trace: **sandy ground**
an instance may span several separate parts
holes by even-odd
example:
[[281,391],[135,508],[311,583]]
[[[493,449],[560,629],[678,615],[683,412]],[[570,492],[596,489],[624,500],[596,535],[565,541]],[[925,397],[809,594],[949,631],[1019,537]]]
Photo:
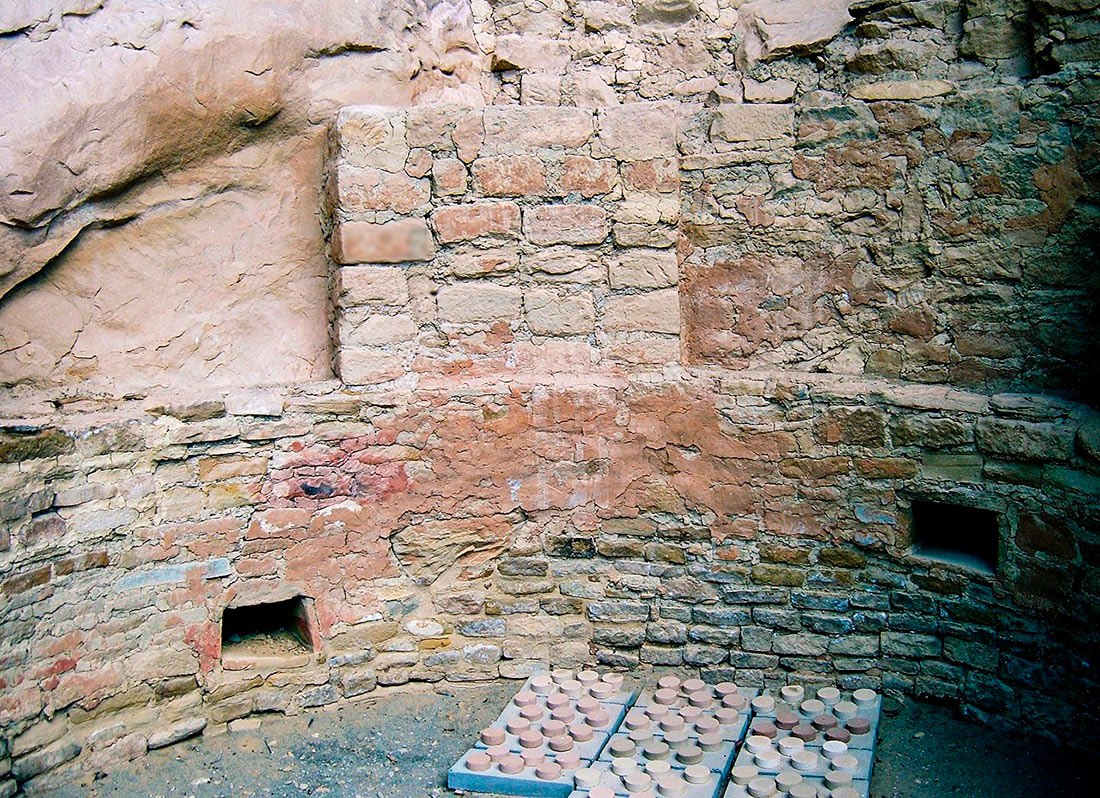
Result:
[[[446,771],[484,725],[493,720],[516,687],[513,682],[479,686],[445,685],[420,692],[371,697],[354,706],[289,718],[274,715],[264,720],[259,730],[201,737],[157,751],[104,779],[54,793],[62,798],[135,796],[193,798],[315,796],[338,798],[440,798],[458,795],[445,787]],[[954,717],[949,709],[915,702],[904,705],[882,723],[871,792],[874,798],[961,796],[1008,798],[1040,798],[1089,795],[1083,773],[1069,752],[1030,740],[1024,728],[1011,733],[990,731]]]

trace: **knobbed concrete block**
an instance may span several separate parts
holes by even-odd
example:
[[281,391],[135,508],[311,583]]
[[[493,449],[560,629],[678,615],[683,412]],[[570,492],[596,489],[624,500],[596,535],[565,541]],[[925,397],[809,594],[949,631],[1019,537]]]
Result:
[[421,261],[431,259],[435,253],[435,243],[425,220],[420,218],[392,220],[381,224],[355,221],[340,223],[333,232],[332,245],[333,260],[342,264],[369,263],[396,263],[406,261]]
[[710,132],[711,138],[733,143],[778,140],[792,137],[794,130],[794,116],[793,105],[785,104],[721,104],[716,110]]

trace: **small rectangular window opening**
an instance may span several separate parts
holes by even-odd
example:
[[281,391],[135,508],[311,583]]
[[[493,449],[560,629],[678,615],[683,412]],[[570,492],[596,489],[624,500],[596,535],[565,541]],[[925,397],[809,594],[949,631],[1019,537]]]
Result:
[[236,607],[226,607],[222,617],[222,655],[277,656],[299,654],[305,651],[312,651],[309,604],[305,597],[299,596],[288,600]]
[[994,510],[930,500],[913,500],[911,508],[910,538],[913,553],[920,556],[989,573],[995,573],[998,562],[999,538],[999,513]]

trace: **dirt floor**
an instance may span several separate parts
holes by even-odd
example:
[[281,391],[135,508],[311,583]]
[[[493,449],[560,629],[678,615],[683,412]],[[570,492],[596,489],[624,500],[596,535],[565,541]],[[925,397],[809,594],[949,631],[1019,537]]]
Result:
[[[201,737],[157,751],[102,780],[65,789],[58,796],[185,798],[328,796],[335,798],[439,798],[458,795],[445,787],[446,770],[485,725],[495,718],[517,686],[513,682],[476,686],[445,685],[411,694],[407,692],[369,698],[354,706],[290,718],[266,717],[259,730]],[[1029,739],[1024,728],[1011,733],[993,732],[955,718],[947,708],[909,702],[881,724],[872,788],[873,798],[893,798],[955,796],[1021,798],[1088,795],[1084,774],[1068,752]]]

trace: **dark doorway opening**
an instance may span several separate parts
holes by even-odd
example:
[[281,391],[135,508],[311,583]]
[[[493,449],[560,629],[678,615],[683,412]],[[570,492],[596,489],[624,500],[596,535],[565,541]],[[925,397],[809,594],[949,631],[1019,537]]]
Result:
[[997,511],[976,507],[933,500],[913,500],[911,507],[910,538],[913,554],[994,574],[998,566],[1000,515]]

